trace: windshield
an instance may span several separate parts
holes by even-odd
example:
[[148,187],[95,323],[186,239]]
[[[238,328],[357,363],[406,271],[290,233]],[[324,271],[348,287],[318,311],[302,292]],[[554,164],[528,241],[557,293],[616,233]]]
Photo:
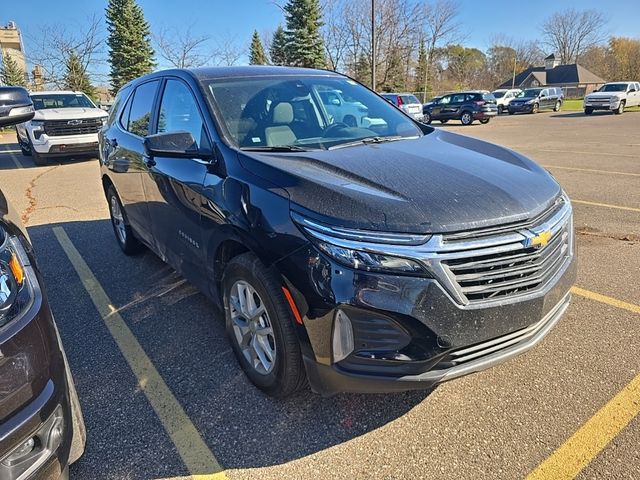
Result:
[[423,136],[418,126],[397,109],[371,91],[347,78],[323,76],[280,76],[218,79],[207,82],[207,88],[211,94],[216,112],[221,123],[232,143],[243,149],[266,149],[276,147],[287,147],[291,150],[310,149],[325,149],[362,140],[388,141]]
[[81,93],[75,94],[72,93],[68,94],[43,94],[31,95],[35,110],[58,108],[95,108],[95,106],[87,96]]
[[625,92],[627,89],[627,84],[606,84],[601,88],[600,92]]
[[524,91],[520,92],[517,96],[517,97],[522,98],[528,98],[537,97],[543,89],[525,89]]
[[505,95],[506,92],[502,91],[495,91],[497,92],[493,92],[493,95],[496,99],[501,98]]

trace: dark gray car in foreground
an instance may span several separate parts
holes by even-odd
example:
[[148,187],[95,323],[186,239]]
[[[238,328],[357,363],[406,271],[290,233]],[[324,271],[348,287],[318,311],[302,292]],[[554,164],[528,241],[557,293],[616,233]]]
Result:
[[[569,290],[575,278],[574,243],[571,203],[553,177],[536,163],[509,149],[420,124],[357,82],[332,72],[278,67],[235,67],[157,72],[131,82],[120,91],[100,137],[102,179],[118,244],[129,255],[147,246],[223,307],[229,340],[241,366],[256,385],[271,395],[288,395],[308,383],[316,393],[373,392],[423,388],[498,364],[534,346],[555,325],[569,304]],[[367,116],[355,127],[340,122],[324,108],[320,93],[333,90],[366,107]]]

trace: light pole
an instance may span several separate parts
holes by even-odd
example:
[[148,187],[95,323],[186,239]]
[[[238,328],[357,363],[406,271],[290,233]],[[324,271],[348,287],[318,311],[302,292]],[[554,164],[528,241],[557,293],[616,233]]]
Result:
[[372,51],[371,62],[371,88],[374,92],[376,89],[376,36],[375,13],[375,0],[371,0],[371,32],[372,30],[371,38],[372,46],[371,53]]

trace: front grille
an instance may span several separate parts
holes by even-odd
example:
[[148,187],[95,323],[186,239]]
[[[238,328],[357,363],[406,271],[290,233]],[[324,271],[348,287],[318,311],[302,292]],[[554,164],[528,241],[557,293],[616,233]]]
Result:
[[[483,231],[477,232],[476,240],[478,247],[451,253],[441,262],[451,274],[459,292],[469,303],[478,302],[523,294],[542,288],[558,273],[571,253],[571,224],[570,205],[562,203],[562,206],[555,205],[535,223],[515,225],[495,232]],[[530,240],[541,232],[550,232],[551,238],[546,245],[540,247],[530,246]],[[449,239],[449,247],[456,245],[460,238]],[[466,240],[466,245],[473,245],[473,241]]]
[[90,134],[96,134],[102,125],[102,120],[98,118],[95,119],[67,120],[48,120],[44,122],[44,131],[49,136],[68,136]]

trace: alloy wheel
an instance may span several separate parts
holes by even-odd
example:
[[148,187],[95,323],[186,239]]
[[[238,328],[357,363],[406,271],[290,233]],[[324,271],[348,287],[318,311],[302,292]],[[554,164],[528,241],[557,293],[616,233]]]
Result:
[[274,369],[276,360],[276,346],[274,332],[264,302],[254,287],[244,280],[238,280],[232,286],[229,297],[229,308],[232,326],[236,341],[245,359],[256,372],[264,375],[268,374]]
[[112,221],[119,239],[122,244],[126,244],[127,237],[126,226],[120,205],[118,199],[112,195],[110,199],[110,205],[111,215]]

